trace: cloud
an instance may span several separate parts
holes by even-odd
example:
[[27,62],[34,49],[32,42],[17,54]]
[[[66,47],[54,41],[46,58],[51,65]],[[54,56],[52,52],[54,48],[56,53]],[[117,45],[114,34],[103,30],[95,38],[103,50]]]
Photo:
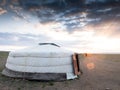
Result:
[[23,49],[28,47],[22,46],[20,46],[16,45],[18,46],[12,45],[0,45],[0,51],[11,51]]
[[[76,7],[72,7],[65,9],[60,9],[56,10],[52,8],[46,7],[42,7],[35,8],[31,5],[31,9],[25,9],[26,4],[22,3],[25,5],[21,6],[16,4],[17,5],[8,5],[10,8],[9,12],[7,9],[7,14],[1,15],[0,20],[0,30],[0,45],[27,46],[36,45],[41,42],[51,42],[56,43],[67,48],[74,50],[78,52],[107,52],[115,52],[120,51],[120,47],[119,49],[120,43],[120,39],[119,41],[120,35],[120,30],[119,25],[120,23],[118,15],[120,14],[118,8],[113,8],[107,9],[109,8],[104,8],[85,9],[81,10],[81,8]],[[3,12],[4,8],[1,8],[2,12]],[[35,1],[31,1],[31,3],[33,2]]]
[[42,35],[38,35],[26,34],[12,33],[0,33],[0,45],[12,45],[25,46],[30,46],[36,44],[36,45],[41,42],[44,42],[46,39],[46,41],[50,39]]
[[0,9],[0,15],[2,15],[8,12],[6,11],[8,10],[5,10],[1,8]]
[[96,36],[103,36],[107,37],[120,38],[120,29],[119,25],[120,23],[119,19],[115,18],[117,19],[114,18],[113,20],[107,20],[98,24],[91,24],[93,25],[90,24],[86,26],[83,28],[81,29],[86,30],[92,31],[91,30],[95,32]]

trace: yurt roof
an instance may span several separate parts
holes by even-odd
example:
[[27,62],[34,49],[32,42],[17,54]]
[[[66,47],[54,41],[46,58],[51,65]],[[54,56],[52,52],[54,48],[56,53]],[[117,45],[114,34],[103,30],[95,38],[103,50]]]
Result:
[[9,56],[31,56],[46,57],[64,57],[72,55],[74,53],[72,51],[65,49],[64,48],[52,43],[48,43],[44,45],[44,42],[43,45],[41,44],[34,46],[30,47],[20,50],[10,52]]

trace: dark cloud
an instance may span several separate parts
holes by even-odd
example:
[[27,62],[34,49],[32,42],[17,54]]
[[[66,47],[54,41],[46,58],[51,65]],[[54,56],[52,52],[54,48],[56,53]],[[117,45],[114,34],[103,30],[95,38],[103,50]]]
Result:
[[[83,1],[83,4],[85,0],[0,0],[0,22],[5,24],[6,26],[1,26],[2,28],[0,28],[4,32],[4,27],[6,27],[11,30],[8,31],[10,32],[12,30],[19,32],[15,29],[21,28],[21,33],[24,29],[25,30],[27,31],[22,33],[28,33],[32,31],[27,30],[29,29],[31,30],[32,25],[38,23],[39,28],[41,33],[42,32],[41,28],[43,29],[47,29],[44,35],[34,35],[34,30],[32,34],[20,34],[20,30],[19,33],[5,33],[0,33],[0,45],[19,45],[23,46],[28,45],[33,45],[42,42],[50,41],[50,40],[52,36],[53,41],[60,43],[67,46],[67,45],[76,46],[84,48],[89,48],[89,45],[95,43],[95,47],[96,46],[100,44],[96,39],[97,36],[106,37],[115,37],[120,38],[120,27],[119,29],[120,21],[120,7],[116,5],[116,6],[108,4],[110,5],[106,6],[104,3],[102,6],[99,6],[97,2],[100,1],[104,1],[102,0],[88,0],[89,3],[93,3],[90,5],[80,5],[80,1]],[[50,32],[52,32],[52,30],[56,30],[57,29],[63,31],[63,36],[61,34],[61,37],[56,35],[54,37],[55,32],[49,36]],[[79,31],[88,31],[92,31],[95,33],[90,37],[94,37],[90,40],[89,34],[84,36],[80,34],[81,32]],[[22,22],[24,21],[31,24],[27,26],[30,27],[31,28],[26,28],[21,25],[25,24]],[[7,27],[10,26],[16,26],[16,23],[19,24],[17,28],[13,28]],[[57,26],[53,29],[51,29],[51,24],[59,25]],[[22,20],[18,22],[13,20],[16,17]],[[66,40],[64,40],[64,38],[66,31],[68,36]],[[74,35],[74,31],[78,31],[79,35],[78,34]],[[42,28],[41,24],[46,27],[48,28]],[[104,0],[106,1],[113,2],[112,0]],[[68,39],[72,37],[73,41]],[[62,36],[63,40],[59,40]],[[9,22],[9,21],[13,21],[14,23]],[[84,37],[86,38],[82,40],[83,36]],[[60,33],[61,32],[56,33],[59,35]],[[33,30],[37,28],[32,28]],[[56,38],[59,37],[58,40]],[[46,34],[48,31],[47,36]],[[107,39],[106,41],[103,42],[107,42]],[[0,24],[0,25],[4,25],[2,24]],[[48,34],[49,37],[47,37]],[[101,41],[103,40],[102,38]]]
[[[97,5],[93,5],[93,2],[113,2],[119,2],[120,0],[0,0],[0,5],[2,9],[1,13],[7,11],[7,15],[4,16],[5,21],[6,21],[10,20],[6,18],[11,18],[16,17],[20,18],[20,19],[29,23],[31,23],[33,22],[30,17],[29,19],[27,16],[30,15],[34,18],[36,15],[37,17],[39,22],[45,24],[43,23],[57,22],[62,23],[62,24],[66,29],[66,30],[70,32],[82,27],[88,24],[94,24],[104,22],[106,18],[110,19],[111,17],[114,18],[114,16],[119,14],[119,10],[117,9],[116,11],[115,9],[109,10],[107,12],[106,8],[102,7],[97,7]],[[79,7],[83,5],[80,5],[81,3],[84,4],[86,2],[92,3],[92,6],[94,6],[94,8],[88,7],[87,8],[81,7]],[[86,14],[86,16],[82,16],[84,15],[85,12]],[[63,8],[59,7],[60,4],[62,7]],[[98,20],[99,17],[102,20]],[[3,15],[2,18],[0,18],[2,21]],[[85,4],[84,6],[86,6]],[[67,6],[64,6],[65,5]]]

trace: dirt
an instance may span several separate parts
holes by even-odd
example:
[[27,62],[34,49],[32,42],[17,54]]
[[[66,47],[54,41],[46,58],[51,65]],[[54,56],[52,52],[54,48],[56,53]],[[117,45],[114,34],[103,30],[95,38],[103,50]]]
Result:
[[[86,56],[80,55],[79,54],[80,62],[80,66],[83,72],[83,73],[79,78],[79,79],[65,81],[57,82],[51,82],[35,81],[31,81],[22,79],[18,79],[6,77],[4,76],[0,73],[0,86],[0,90],[120,90],[120,54],[90,54]],[[8,53],[4,52],[5,53],[1,52],[0,55],[0,72],[3,70],[5,65]]]
[[120,66],[119,68],[120,62],[120,55],[118,54],[93,54],[93,55],[86,57],[85,58],[81,60],[81,67],[83,71],[83,74],[80,79],[80,83],[84,84],[83,85],[83,88],[86,88],[82,90],[120,90]]

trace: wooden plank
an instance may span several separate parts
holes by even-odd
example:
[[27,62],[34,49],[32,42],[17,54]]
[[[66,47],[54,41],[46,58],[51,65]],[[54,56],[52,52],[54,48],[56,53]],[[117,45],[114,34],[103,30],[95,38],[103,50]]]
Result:
[[80,75],[79,62],[77,56],[77,54],[75,52],[72,56],[73,64],[74,74],[76,75]]

